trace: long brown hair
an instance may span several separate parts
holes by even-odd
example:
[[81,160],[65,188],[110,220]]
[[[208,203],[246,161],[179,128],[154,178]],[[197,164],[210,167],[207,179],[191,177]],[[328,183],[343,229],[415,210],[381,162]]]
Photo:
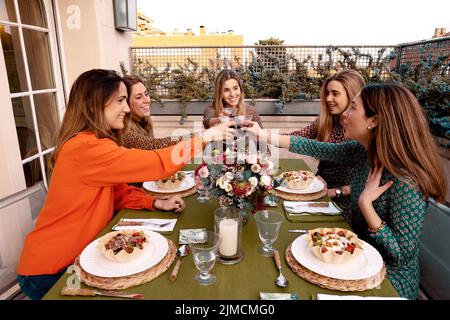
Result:
[[234,79],[237,81],[240,88],[241,93],[238,104],[237,111],[236,115],[246,115],[246,108],[244,100],[245,98],[244,92],[242,84],[242,80],[236,72],[232,70],[228,69],[224,69],[218,74],[216,78],[215,85],[213,100],[213,104],[215,111],[215,115],[218,116],[222,112],[224,107],[223,100],[223,95],[222,90],[224,85],[227,80]]
[[323,83],[320,91],[321,109],[318,119],[318,130],[317,141],[328,141],[334,126],[340,122],[339,115],[333,115],[329,112],[326,101],[327,89],[328,84],[332,81],[337,81],[341,83],[347,93],[348,103],[344,111],[350,106],[354,98],[362,89],[365,85],[364,79],[359,72],[352,70],[343,70],[329,76]]
[[440,202],[445,201],[446,183],[443,170],[439,161],[437,148],[430,132],[423,110],[415,97],[409,90],[398,84],[377,83],[366,86],[360,94],[367,118],[377,116],[378,122],[368,146],[369,161],[372,166],[378,160],[394,177],[406,176],[412,179],[419,187],[427,198],[431,197]]
[[154,137],[153,125],[151,115],[141,118],[133,113],[130,102],[132,93],[132,87],[137,84],[142,83],[145,87],[145,84],[143,80],[137,76],[127,75],[123,77],[123,81],[127,89],[128,95],[127,102],[130,108],[130,113],[126,115],[124,123],[125,125],[124,132],[131,131],[135,132],[152,137]]
[[117,93],[122,79],[115,70],[93,69],[83,73],[77,78],[73,84],[70,92],[69,99],[61,126],[59,131],[54,153],[52,159],[52,163],[54,164],[60,150],[64,143],[80,132],[93,132],[98,139],[107,138],[115,141],[118,145],[122,145],[122,141],[121,130],[111,128],[108,124],[104,116],[104,109],[109,100]]

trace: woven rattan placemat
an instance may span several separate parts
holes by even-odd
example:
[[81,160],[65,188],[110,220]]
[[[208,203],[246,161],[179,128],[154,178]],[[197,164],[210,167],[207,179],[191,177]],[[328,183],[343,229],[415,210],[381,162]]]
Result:
[[140,285],[144,283],[149,282],[165,272],[170,266],[176,258],[176,253],[177,249],[174,243],[169,239],[167,239],[169,246],[167,254],[159,263],[148,269],[132,275],[120,277],[112,277],[110,278],[95,276],[84,271],[79,263],[79,257],[77,257],[74,264],[76,273],[80,281],[89,286],[107,290],[121,290]]
[[307,201],[316,200],[321,198],[327,195],[327,192],[324,190],[314,193],[302,194],[297,194],[285,192],[275,189],[271,189],[271,193],[280,198],[285,200],[296,201]]
[[296,274],[305,280],[324,288],[333,290],[344,291],[363,291],[373,289],[379,286],[383,281],[386,275],[386,269],[384,265],[377,274],[369,278],[357,280],[344,280],[327,277],[316,273],[302,266],[293,256],[291,250],[291,245],[289,245],[285,252],[285,257],[288,264]]
[[173,193],[162,193],[150,191],[146,189],[144,189],[147,193],[153,196],[159,196],[164,197],[177,195],[181,197],[186,197],[191,195],[197,192],[197,190],[195,186],[193,186],[193,187],[187,190],[182,191]]

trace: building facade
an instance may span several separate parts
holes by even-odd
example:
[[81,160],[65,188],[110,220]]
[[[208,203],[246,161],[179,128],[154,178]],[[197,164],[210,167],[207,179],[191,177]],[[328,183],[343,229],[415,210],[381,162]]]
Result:
[[[237,46],[243,46],[244,42],[244,36],[235,34],[233,30],[229,30],[225,32],[209,32],[205,26],[200,26],[197,34],[191,29],[184,31],[176,31],[170,32],[159,30],[153,26],[154,21],[150,18],[141,13],[138,13],[138,30],[132,35],[132,46],[136,48],[144,48],[146,54],[151,54],[152,66],[162,70],[169,64],[176,67],[179,62],[188,60],[198,63],[199,67],[206,67],[217,59],[227,59],[231,63],[239,58],[242,62],[244,51],[240,48],[231,48]],[[201,47],[205,48],[193,48],[187,52],[176,49],[182,47]],[[146,65],[150,61],[142,55],[141,64]],[[148,48],[164,48],[166,49],[151,52],[149,53]]]

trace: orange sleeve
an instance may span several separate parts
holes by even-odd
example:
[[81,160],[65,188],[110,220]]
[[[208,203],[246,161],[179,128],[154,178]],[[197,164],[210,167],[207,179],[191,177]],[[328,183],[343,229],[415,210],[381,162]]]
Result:
[[129,149],[116,145],[111,139],[99,139],[83,141],[86,145],[79,149],[77,156],[77,162],[79,163],[80,177],[82,181],[88,185],[99,186],[113,185],[121,183],[128,183],[158,180],[171,175],[178,171],[188,162],[192,159],[194,155],[202,150],[202,141],[197,137],[182,141],[175,145],[162,149],[149,151],[147,150]]
[[114,211],[119,210],[124,208],[135,209],[141,209],[145,208],[151,210],[155,210],[153,204],[155,199],[140,189],[126,184],[121,184],[114,186]]

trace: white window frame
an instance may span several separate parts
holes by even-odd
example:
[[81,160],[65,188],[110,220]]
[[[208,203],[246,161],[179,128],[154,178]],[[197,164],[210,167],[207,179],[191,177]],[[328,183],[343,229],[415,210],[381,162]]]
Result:
[[[28,163],[36,159],[39,159],[42,176],[45,187],[48,189],[48,184],[44,160],[44,156],[52,152],[54,147],[42,151],[40,140],[39,128],[37,124],[36,111],[34,100],[34,95],[45,93],[54,93],[56,98],[57,114],[59,121],[62,121],[65,103],[65,99],[58,44],[57,39],[57,30],[55,25],[56,13],[53,9],[53,1],[49,0],[41,0],[43,4],[45,17],[47,24],[47,28],[38,27],[21,23],[20,13],[16,18],[17,22],[13,22],[0,20],[0,23],[6,26],[14,27],[18,27],[19,40],[24,64],[25,74],[28,90],[23,92],[15,93],[10,93],[9,98],[11,99],[21,97],[29,97],[33,123],[38,152],[32,156],[22,160],[22,169],[24,164]],[[48,38],[48,42],[51,61],[52,73],[54,81],[54,87],[42,90],[31,90],[31,80],[28,65],[28,59],[26,53],[23,32],[23,28],[47,33]],[[18,1],[13,0],[16,12],[19,13]],[[0,53],[0,58],[4,59],[2,51]],[[0,70],[0,72],[6,72],[6,70]]]

